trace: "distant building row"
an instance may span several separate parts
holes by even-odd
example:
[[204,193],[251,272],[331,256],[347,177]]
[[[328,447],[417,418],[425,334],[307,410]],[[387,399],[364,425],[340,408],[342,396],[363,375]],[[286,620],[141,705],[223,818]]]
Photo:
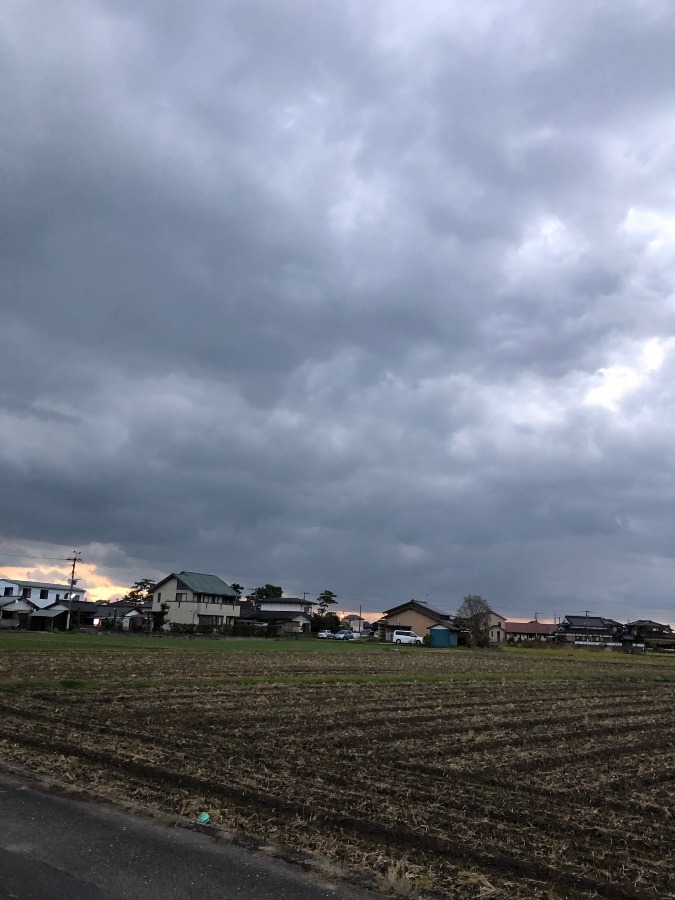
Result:
[[273,626],[285,633],[301,633],[310,632],[312,610],[315,603],[301,598],[279,598],[261,599],[255,603],[242,599],[236,590],[217,576],[208,574],[182,571],[167,576],[156,584],[153,594],[152,611],[155,615],[166,614],[165,625],[198,629],[228,627],[236,623],[263,628]]
[[[74,589],[70,598],[68,585],[0,578],[0,628],[29,627],[35,630],[65,629],[69,604],[74,625],[86,627],[113,624],[129,631],[150,628],[154,617],[164,618],[164,628],[194,630],[218,629],[239,623],[252,629],[273,627],[283,633],[306,633],[310,631],[314,602],[301,598],[274,598],[255,601],[242,600],[234,588],[215,575],[183,571],[167,576],[155,585],[151,604],[136,605],[123,601],[95,604],[84,601],[84,589]],[[484,625],[490,644],[539,641],[584,644],[604,644],[627,647],[634,645],[657,649],[675,649],[675,635],[670,626],[648,620],[639,620],[625,624],[604,617],[567,615],[557,624],[538,622],[511,622],[492,610]],[[395,631],[408,630],[428,638],[434,646],[452,646],[460,642],[462,633],[453,614],[439,611],[420,601],[412,600],[386,610],[373,628],[382,641],[391,641]],[[360,630],[365,624],[363,618],[352,613],[346,626]]]
[[71,591],[68,585],[0,578],[0,628],[6,629],[19,628],[41,631],[65,630],[70,608],[73,627],[104,627],[105,623],[127,630],[143,630],[149,623],[149,609],[123,601],[104,603],[86,602],[84,598],[86,591],[78,588]]
[[[639,645],[655,649],[675,649],[675,634],[670,626],[649,620],[639,620],[625,624],[604,617],[567,615],[558,624],[544,623],[534,620],[527,622],[510,622],[503,616],[493,611],[489,615],[485,626],[490,644],[515,643],[541,641],[582,644],[602,644],[626,647]],[[432,644],[451,646],[457,644],[461,632],[457,625],[453,614],[439,611],[420,601],[412,600],[387,610],[377,624],[379,636],[384,640],[391,640],[394,631],[408,629],[422,636],[429,635]]]

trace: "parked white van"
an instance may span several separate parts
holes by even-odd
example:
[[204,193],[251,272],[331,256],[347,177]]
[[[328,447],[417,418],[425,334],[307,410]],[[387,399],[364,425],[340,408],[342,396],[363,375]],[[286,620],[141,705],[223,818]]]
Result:
[[416,644],[423,645],[423,638],[418,635],[414,632],[409,630],[394,630],[392,638],[392,642],[399,644]]

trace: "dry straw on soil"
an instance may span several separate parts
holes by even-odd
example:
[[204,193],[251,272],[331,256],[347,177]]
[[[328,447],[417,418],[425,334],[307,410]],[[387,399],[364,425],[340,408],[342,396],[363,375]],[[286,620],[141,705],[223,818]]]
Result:
[[[675,896],[675,828],[671,803],[675,765],[675,667],[672,660],[602,660],[582,654],[470,653],[417,651],[379,652],[349,646],[320,652],[146,653],[5,653],[5,676],[21,689],[2,692],[2,753],[5,759],[176,814],[193,817],[205,809],[222,827],[316,854],[340,867],[373,872],[390,892],[404,898],[431,890],[449,897],[549,897],[666,898]],[[55,690],[45,686],[50,679],[99,681],[80,690]],[[318,683],[298,683],[292,679],[312,677]],[[206,682],[189,683],[195,673]]]

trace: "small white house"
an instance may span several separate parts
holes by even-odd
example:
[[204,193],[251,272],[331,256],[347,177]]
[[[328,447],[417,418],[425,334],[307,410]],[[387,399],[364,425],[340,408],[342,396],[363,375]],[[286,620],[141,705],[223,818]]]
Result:
[[303,613],[307,616],[311,616],[313,606],[317,605],[315,601],[310,601],[303,598],[285,597],[271,598],[257,600],[256,605],[261,612],[268,613],[283,613],[290,612]]
[[121,620],[121,626],[124,631],[136,631],[141,630],[147,626],[150,611],[144,612],[140,607],[138,608],[132,609],[125,613]]
[[37,609],[32,603],[19,597],[12,598],[11,596],[4,597],[0,595],[0,629],[9,629],[14,628],[27,627],[31,614]]
[[355,632],[362,632],[366,620],[360,615],[352,612],[344,617],[341,623],[345,627]]

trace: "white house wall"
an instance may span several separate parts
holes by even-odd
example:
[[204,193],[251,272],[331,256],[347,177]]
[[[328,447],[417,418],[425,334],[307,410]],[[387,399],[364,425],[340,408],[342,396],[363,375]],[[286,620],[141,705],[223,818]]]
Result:
[[222,603],[198,603],[187,601],[178,602],[169,603],[168,623],[191,625],[199,624],[199,615],[223,617],[223,624],[227,624],[228,618],[238,618],[240,613],[239,606]]
[[292,603],[270,600],[260,600],[259,607],[261,612],[297,612],[307,614],[311,614],[311,604],[304,603],[301,601]]
[[159,613],[162,603],[168,603],[175,600],[176,594],[178,590],[177,578],[173,578],[162,584],[161,589],[154,592],[153,596],[152,610]]
[[[5,588],[12,587],[12,597],[23,597],[23,590],[27,587],[30,591],[30,596],[23,599],[28,599],[38,608],[45,608],[51,606],[57,602],[67,602],[66,594],[69,593],[69,588],[66,584],[57,588],[41,588],[38,582],[31,585],[20,585],[7,579],[0,579],[0,596],[5,596]],[[72,595],[72,600],[84,600],[84,592],[75,590]],[[41,593],[46,593],[47,597],[41,597]]]

